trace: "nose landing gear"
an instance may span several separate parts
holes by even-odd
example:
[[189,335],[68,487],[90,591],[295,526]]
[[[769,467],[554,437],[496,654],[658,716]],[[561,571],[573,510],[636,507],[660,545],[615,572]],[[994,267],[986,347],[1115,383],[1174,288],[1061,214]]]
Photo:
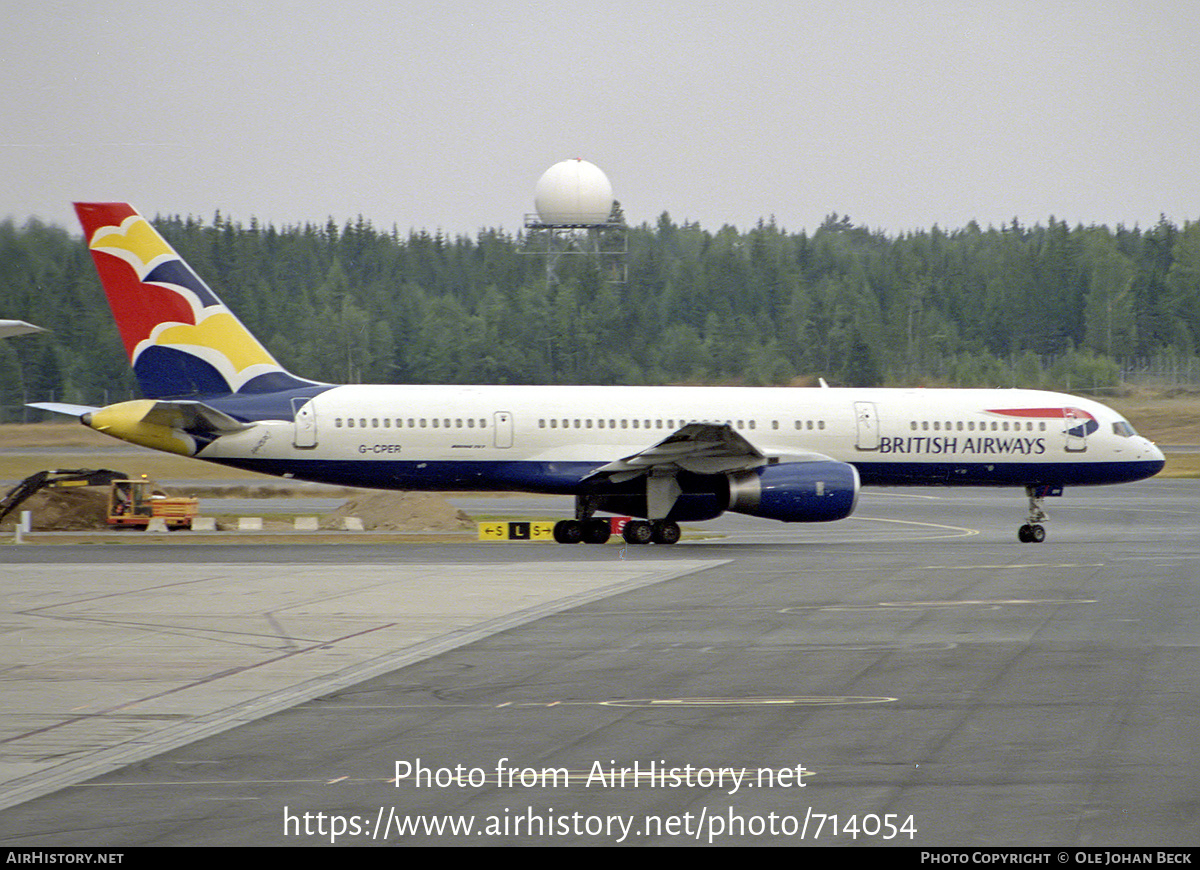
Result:
[[1029,513],[1028,522],[1020,527],[1018,531],[1018,538],[1021,543],[1040,543],[1044,541],[1046,536],[1045,530],[1041,523],[1047,519],[1043,506],[1045,487],[1026,486],[1025,490],[1028,498]]
[[1039,524],[1025,524],[1020,527],[1018,531],[1018,537],[1020,541],[1025,543],[1034,542],[1039,543],[1045,541],[1045,531],[1043,526]]

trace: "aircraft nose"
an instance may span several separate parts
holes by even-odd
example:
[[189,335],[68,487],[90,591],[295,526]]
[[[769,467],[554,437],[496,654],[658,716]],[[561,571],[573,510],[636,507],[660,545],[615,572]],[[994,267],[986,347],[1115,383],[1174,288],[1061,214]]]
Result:
[[1165,465],[1165,456],[1159,447],[1153,442],[1143,438],[1145,449],[1143,453],[1145,461],[1156,464],[1154,470],[1151,474],[1157,474]]

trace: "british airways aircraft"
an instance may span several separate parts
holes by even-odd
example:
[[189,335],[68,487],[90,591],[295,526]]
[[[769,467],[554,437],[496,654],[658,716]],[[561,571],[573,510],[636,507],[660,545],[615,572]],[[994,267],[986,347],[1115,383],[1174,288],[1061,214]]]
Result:
[[1059,393],[1012,389],[806,389],[702,387],[336,385],[307,380],[287,372],[142,216],[126,203],[78,203],[75,207],[144,398],[100,408],[40,402],[35,407],[71,414],[92,428],[128,442],[256,472],[324,483],[383,489],[451,491],[522,491],[575,496],[575,517],[557,522],[553,535],[561,543],[604,543],[611,525],[596,512],[635,516],[622,533],[630,544],[672,544],[680,539],[679,522],[709,520],[729,510],[788,523],[840,520],[853,512],[861,486],[967,486],[1024,487],[1030,511],[1017,536],[1024,543],[1045,540],[1043,499],[1067,486],[1125,483],[1154,475],[1164,466],[1163,454],[1117,413],[1097,402]]

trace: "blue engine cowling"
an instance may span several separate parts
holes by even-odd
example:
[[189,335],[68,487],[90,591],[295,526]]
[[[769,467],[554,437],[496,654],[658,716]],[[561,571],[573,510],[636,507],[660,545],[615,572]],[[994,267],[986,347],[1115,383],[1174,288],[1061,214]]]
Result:
[[771,465],[729,475],[729,511],[788,522],[818,522],[838,520],[850,516],[856,505],[860,485],[858,473],[852,465],[834,460],[825,460]]

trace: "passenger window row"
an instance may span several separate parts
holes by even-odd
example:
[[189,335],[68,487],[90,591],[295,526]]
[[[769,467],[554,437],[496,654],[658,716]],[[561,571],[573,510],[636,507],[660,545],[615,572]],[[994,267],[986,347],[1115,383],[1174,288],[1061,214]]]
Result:
[[[1035,431],[1034,421],[999,421],[971,421],[929,421],[910,421],[910,430],[915,431]],[[1036,431],[1046,431],[1046,421],[1038,421]]]
[[[487,428],[487,418],[373,418],[334,417],[334,428],[392,429],[462,429]],[[582,418],[540,418],[538,428],[565,429],[652,429],[673,431],[693,421],[671,419],[615,418],[604,419]],[[794,420],[794,428],[798,431],[820,431],[826,428],[825,420]],[[758,430],[758,420],[725,420],[726,425],[739,430]],[[770,424],[773,430],[780,430],[780,422],[774,419]]]
[[382,428],[386,429],[393,428],[402,429],[430,428],[459,429],[487,428],[487,418],[394,418],[345,418],[337,417],[334,421],[335,428]]
[[[652,429],[673,431],[697,420],[625,418],[620,419],[560,418],[541,418],[538,423],[539,428],[562,429]],[[757,430],[759,421],[740,419],[724,421],[726,425],[739,430]],[[825,430],[825,421],[796,420],[794,424],[796,430]],[[777,431],[780,427],[779,420],[773,420],[770,427]]]

